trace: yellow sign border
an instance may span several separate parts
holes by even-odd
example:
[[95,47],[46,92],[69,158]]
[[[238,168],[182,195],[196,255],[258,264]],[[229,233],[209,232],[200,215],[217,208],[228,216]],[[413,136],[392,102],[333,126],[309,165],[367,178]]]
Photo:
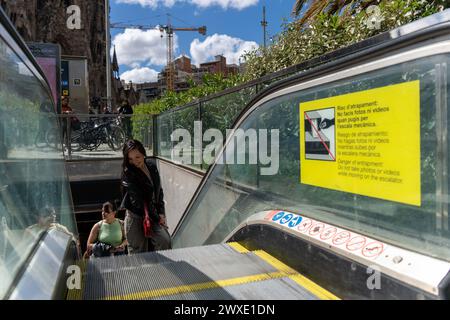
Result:
[[[300,183],[340,191],[417,206],[421,206],[420,125],[420,80],[407,82],[345,94],[322,99],[299,103],[300,139]],[[310,111],[319,111],[335,107],[335,161],[328,161],[306,158],[304,113]],[[373,153],[366,150],[358,150],[351,152],[344,152],[356,147],[372,149]],[[358,138],[370,136],[365,144],[354,141],[366,141]],[[350,124],[354,127],[344,127]],[[358,171],[364,171],[361,175]],[[359,113],[355,115],[357,109]]]

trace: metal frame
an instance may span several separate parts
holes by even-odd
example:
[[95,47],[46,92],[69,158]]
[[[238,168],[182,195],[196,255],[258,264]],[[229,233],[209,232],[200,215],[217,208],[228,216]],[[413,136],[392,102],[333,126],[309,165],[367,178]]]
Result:
[[[238,226],[224,239],[224,243],[230,241],[238,231],[252,225],[269,225],[286,233],[305,240],[322,248],[360,263],[365,266],[370,267],[375,265],[379,266],[382,273],[404,282],[410,285],[421,289],[434,295],[439,295],[439,285],[446,277],[450,270],[450,263],[420,254],[377,240],[384,245],[385,248],[382,254],[375,258],[370,258],[364,257],[342,247],[331,243],[330,239],[324,240],[316,236],[312,236],[307,232],[302,232],[283,224],[265,218],[270,215],[271,211],[263,211],[255,214],[248,218]],[[297,216],[313,220],[312,226],[321,221],[293,212]],[[355,236],[363,236],[352,230],[349,230]],[[329,226],[330,224],[323,222],[324,226]],[[292,213],[287,210],[286,213]],[[348,230],[341,227],[338,228]]]
[[[417,254],[383,243],[384,249],[381,255],[370,258],[333,244],[331,239],[322,240],[319,236],[313,236],[309,234],[310,228],[300,232],[296,227],[288,226],[292,219],[282,223],[279,219],[271,220],[280,210],[255,213],[229,234],[224,242],[237,242],[250,251],[264,250],[290,267],[300,272],[318,284],[330,289],[335,294],[343,299],[396,299],[419,300],[426,299],[437,300],[449,298],[449,291],[450,263]],[[378,271],[379,287],[368,287],[373,284],[375,271]],[[307,216],[281,211],[287,214],[291,214],[296,218],[301,217],[309,220]],[[313,228],[315,223],[322,224],[314,219]],[[352,233],[356,237],[358,233]]]
[[[34,244],[25,260],[19,267],[14,279],[5,295],[5,298],[11,298],[28,296],[33,293],[31,287],[39,288],[48,295],[45,298],[61,298],[66,288],[60,287],[65,285],[65,281],[58,281],[62,278],[66,276],[63,266],[66,262],[66,258],[72,254],[71,249],[75,250],[76,246],[75,239],[72,237],[77,235],[64,235],[60,232],[55,230],[47,230],[39,236],[38,241]],[[0,6],[0,39],[4,40],[6,44],[17,56],[39,82],[53,105],[54,114],[57,114],[57,107],[54,102],[53,95],[44,73],[35,59],[30,50]],[[36,276],[36,267],[33,271],[31,266],[42,261],[46,260],[40,265],[59,270],[57,274],[51,274],[53,282],[46,283],[46,287],[41,287],[42,275]],[[64,258],[57,262],[53,256],[49,257],[47,243]],[[70,191],[69,179],[66,171],[64,173],[69,189],[68,193],[69,199],[69,203],[73,203]],[[66,236],[67,240],[65,244],[56,244],[57,240],[56,237]],[[45,296],[33,297],[42,299]]]
[[437,147],[436,172],[442,172],[442,174],[436,176],[436,198],[438,201],[436,208],[436,228],[439,230],[443,230],[448,231],[448,166],[448,149],[447,140],[448,130],[447,128],[448,124],[447,120],[448,112],[447,100],[448,102],[447,91],[447,63],[442,63],[435,66],[436,70],[436,125]]

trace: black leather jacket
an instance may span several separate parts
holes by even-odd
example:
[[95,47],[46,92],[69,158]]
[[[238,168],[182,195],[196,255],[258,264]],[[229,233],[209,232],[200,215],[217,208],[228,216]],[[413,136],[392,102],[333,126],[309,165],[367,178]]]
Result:
[[149,213],[150,217],[154,222],[159,223],[159,215],[165,215],[164,195],[161,186],[159,173],[156,166],[150,159],[146,159],[145,163],[150,173],[152,181],[139,169],[134,167],[130,169],[126,169],[123,173],[122,179],[123,199],[121,207],[126,209],[139,216],[144,216],[144,201],[146,202],[149,209]]

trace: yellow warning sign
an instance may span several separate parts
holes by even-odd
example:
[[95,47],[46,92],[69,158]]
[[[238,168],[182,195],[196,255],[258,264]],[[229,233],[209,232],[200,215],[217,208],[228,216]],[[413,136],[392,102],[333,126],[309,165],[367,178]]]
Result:
[[300,183],[409,204],[420,206],[421,202],[420,181],[420,84],[418,80],[405,83],[312,101],[300,103]]

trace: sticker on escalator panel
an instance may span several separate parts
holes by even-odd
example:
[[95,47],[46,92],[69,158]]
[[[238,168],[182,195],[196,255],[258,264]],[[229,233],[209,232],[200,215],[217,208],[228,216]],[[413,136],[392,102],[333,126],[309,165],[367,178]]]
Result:
[[371,258],[379,256],[383,251],[384,250],[384,246],[382,243],[378,242],[374,242],[367,244],[362,250],[362,254],[366,257]]
[[292,220],[292,219],[294,216],[293,214],[289,213],[290,214],[286,214],[280,219],[279,223],[283,225],[287,223]]
[[337,228],[335,227],[331,227],[329,226],[325,228],[324,229],[321,234],[320,237],[321,240],[328,240],[334,237],[334,236],[337,232]]
[[398,84],[300,103],[300,183],[340,191],[419,206],[421,205],[420,154],[420,81],[411,81]]
[[310,228],[309,235],[314,236],[318,235],[322,232],[325,227],[324,223],[316,223]]
[[302,217],[297,215],[298,216],[296,216],[289,222],[288,226],[289,228],[293,228],[297,226],[297,225],[301,223],[302,219]]
[[350,240],[351,236],[351,233],[347,231],[343,231],[339,233],[334,237],[333,238],[332,243],[336,245],[342,245],[346,243]]
[[311,219],[305,218],[296,229],[300,232],[307,232],[307,231],[311,226],[313,222]]
[[386,250],[386,245],[378,241],[325,223],[301,216],[297,214],[283,211],[271,211],[266,215],[265,220],[270,220],[275,223],[289,228],[308,237],[316,239],[328,246],[338,248],[352,254],[355,254],[361,257],[372,259],[376,259],[380,254]]
[[354,251],[362,249],[366,243],[366,238],[362,236],[356,236],[349,240],[346,245],[346,248],[351,251]]
[[272,217],[272,221],[277,221],[281,219],[285,214],[285,212],[283,211],[281,211],[279,212]]

